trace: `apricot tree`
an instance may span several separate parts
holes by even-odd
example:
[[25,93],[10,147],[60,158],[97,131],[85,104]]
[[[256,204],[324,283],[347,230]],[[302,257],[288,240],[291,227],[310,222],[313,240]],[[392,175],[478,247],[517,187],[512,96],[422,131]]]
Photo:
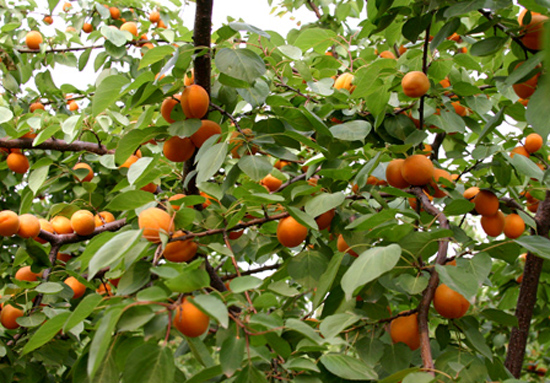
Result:
[[[2,210],[0,214],[1,255],[0,372],[1,381],[118,382],[333,382],[342,381],[429,382],[434,381],[501,382],[545,376],[549,346],[548,305],[550,202],[547,141],[550,125],[546,112],[550,88],[545,76],[547,2],[541,0],[465,1],[319,0],[272,2],[280,18],[297,9],[309,9],[318,20],[281,34],[260,28],[254,20],[231,20],[212,31],[213,0],[196,0],[194,25],[181,25],[179,1],[170,6],[122,0],[113,3],[50,0],[43,11],[28,1],[2,8],[0,128]],[[69,66],[91,78],[85,88],[53,80]]]

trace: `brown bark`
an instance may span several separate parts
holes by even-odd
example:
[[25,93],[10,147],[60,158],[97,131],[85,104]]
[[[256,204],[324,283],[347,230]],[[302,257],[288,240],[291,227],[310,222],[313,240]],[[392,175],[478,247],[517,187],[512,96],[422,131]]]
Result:
[[211,52],[210,48],[211,40],[212,11],[213,5],[213,0],[196,0],[196,10],[194,26],[194,33],[193,38],[197,56],[194,61],[194,69],[195,83],[202,86],[210,95],[211,58]]
[[33,146],[33,139],[27,138],[8,139],[4,138],[0,140],[0,147],[7,148],[31,149],[52,150],[64,152],[76,152],[85,151],[101,155],[109,154],[113,154],[115,150],[109,150],[103,145],[96,143],[84,141],[75,141],[71,143],[68,143],[62,140],[53,139],[49,139],[38,145]]

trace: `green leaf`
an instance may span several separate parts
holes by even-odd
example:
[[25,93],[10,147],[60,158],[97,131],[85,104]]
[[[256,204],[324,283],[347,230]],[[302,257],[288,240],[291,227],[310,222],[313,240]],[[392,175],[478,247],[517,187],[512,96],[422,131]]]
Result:
[[285,368],[290,370],[297,371],[311,371],[319,373],[320,370],[316,363],[309,359],[302,357],[296,357],[298,358],[293,358],[287,361],[284,365]]
[[317,217],[322,214],[341,205],[345,200],[345,194],[338,192],[331,194],[327,193],[323,193],[316,196],[306,202],[305,207],[305,211],[309,216],[313,217]]
[[155,195],[151,193],[140,190],[134,190],[118,194],[113,198],[105,208],[106,210],[117,211],[123,211],[132,210],[140,207],[155,200]]
[[356,290],[371,281],[372,281],[395,267],[401,256],[401,246],[394,244],[384,247],[379,247],[373,248],[361,253],[346,272],[342,278],[341,286],[346,295],[346,299],[350,300]]
[[252,290],[262,285],[263,281],[261,279],[251,276],[244,276],[240,277],[237,277],[230,281],[230,290],[235,293],[240,293],[245,291]]
[[448,216],[455,216],[464,214],[472,211],[475,205],[471,202],[467,200],[463,199],[456,199],[458,200],[453,200],[445,206],[444,213]]
[[329,339],[335,337],[348,327],[358,322],[361,318],[355,314],[347,313],[341,313],[339,314],[335,314],[324,318],[320,325],[319,329],[326,339]]
[[133,350],[129,355],[126,361],[123,373],[123,379],[127,382],[153,383],[164,382],[169,383],[174,381],[175,368],[174,359],[171,350],[167,347],[161,347],[155,344],[147,343]]
[[175,49],[172,45],[163,45],[162,46],[158,46],[148,50],[141,59],[138,69],[142,69],[150,65],[162,60],[166,57],[174,53]]
[[208,274],[205,270],[184,270],[179,276],[168,280],[164,283],[172,292],[187,293],[209,286],[210,282],[210,278]]
[[428,278],[422,275],[418,276],[414,276],[409,274],[402,274],[397,277],[395,281],[396,285],[402,288],[406,292],[411,295],[419,294],[427,287],[428,283]]
[[318,226],[315,220],[311,216],[304,212],[294,207],[288,205],[287,210],[291,216],[295,219],[301,224],[309,228],[314,230],[318,230]]
[[69,312],[64,312],[57,315],[50,319],[36,330],[36,331],[25,345],[21,354],[24,355],[51,341],[63,327],[67,318],[72,314]]
[[367,121],[355,120],[341,124],[335,125],[329,129],[334,137],[334,138],[345,141],[364,141],[370,132],[372,127]]
[[247,155],[240,158],[238,164],[239,168],[248,176],[254,181],[259,181],[270,173],[273,169],[272,165],[266,156],[252,156]]
[[501,310],[490,308],[488,308],[482,311],[481,310],[481,315],[490,320],[508,327],[518,327],[518,318],[513,315],[506,313]]
[[220,168],[226,159],[228,147],[227,143],[223,142],[210,147],[202,156],[198,162],[197,169],[198,174],[197,176],[196,183],[199,184],[208,181]]
[[543,171],[532,161],[528,158],[522,155],[514,155],[513,157],[509,157],[509,160],[514,167],[520,174],[539,180],[541,180],[543,176]]
[[143,157],[130,166],[127,174],[127,178],[130,185],[134,185],[138,180],[142,178],[150,172],[154,168],[157,163],[152,157]]
[[177,121],[170,125],[168,129],[168,133],[173,136],[178,136],[182,138],[185,137],[189,137],[195,133],[202,126],[201,119],[188,119],[181,121]]
[[13,119],[14,116],[12,111],[6,107],[0,106],[0,124],[6,123],[7,122]]
[[328,265],[327,258],[318,252],[316,251],[305,251],[290,259],[287,268],[289,275],[304,287],[309,289],[317,286],[323,273],[325,272]]
[[285,327],[287,331],[292,330],[297,332],[301,334],[318,344],[322,344],[323,340],[313,329],[302,321],[294,318],[286,319]]
[[487,358],[492,361],[493,359],[493,354],[491,349],[487,345],[484,337],[481,333],[478,328],[479,326],[475,318],[470,316],[459,319],[463,324],[461,327],[465,335],[467,340],[471,343],[474,348]]
[[112,334],[115,328],[119,318],[123,312],[121,307],[114,307],[107,310],[104,316],[99,320],[97,328],[91,342],[88,358],[87,371],[90,378],[93,378],[97,370],[103,361],[112,339]]
[[300,33],[297,38],[293,44],[304,52],[311,49],[320,54],[324,54],[330,46],[336,43],[336,39],[337,35],[334,31],[328,29],[314,28],[309,28]]
[[192,376],[187,380],[185,380],[185,383],[201,383],[206,382],[221,375],[223,373],[222,366],[218,365],[210,367],[204,369]]
[[233,383],[269,383],[265,376],[265,374],[260,371],[252,364],[248,364],[237,376]]
[[34,289],[39,293],[43,293],[41,294],[49,295],[56,294],[62,291],[64,287],[59,283],[55,282],[43,282],[38,286]]
[[258,35],[270,39],[270,35],[266,32],[252,25],[246,23],[240,22],[231,22],[228,24],[230,28],[236,31],[239,31],[244,30]]
[[261,57],[251,50],[245,48],[239,49],[222,48],[215,56],[215,62],[216,66],[220,71],[228,76],[241,80],[247,81],[248,83],[253,84],[256,79],[266,73],[266,67]]
[[91,281],[97,273],[98,271],[115,263],[131,250],[138,243],[141,238],[141,230],[128,230],[116,235],[99,248],[90,261],[88,268],[89,271],[88,276],[88,280]]
[[135,331],[141,328],[148,322],[155,317],[155,313],[150,306],[143,306],[141,305],[128,308],[123,314],[120,318],[117,324],[117,332]]
[[136,294],[136,299],[139,301],[163,301],[168,298],[168,294],[165,289],[158,286],[153,286],[140,291]]
[[165,128],[160,129],[156,128],[142,129],[144,130],[135,129],[131,130],[120,139],[117,146],[115,153],[115,161],[117,164],[121,164],[125,162],[139,147],[141,145],[151,139],[155,138],[159,134],[165,132]]
[[43,166],[33,171],[30,175],[28,180],[29,186],[29,188],[33,191],[34,195],[36,195],[38,191],[42,186],[48,175],[49,170],[49,166]]
[[345,253],[340,253],[338,252],[333,255],[323,275],[320,277],[318,286],[313,299],[313,309],[316,309],[320,305],[328,291],[330,290],[338,272],[341,263]]
[[492,36],[484,40],[479,41],[473,44],[470,49],[470,54],[473,56],[487,56],[492,55],[496,53],[505,45],[509,38]]
[[540,236],[533,236],[523,236],[514,240],[518,244],[523,247],[530,252],[541,257],[542,258],[550,260],[550,240],[544,237]]
[[406,376],[402,382],[405,383],[429,383],[433,382],[436,378],[429,373],[425,372],[415,372]]
[[75,309],[71,314],[64,325],[64,331],[67,332],[83,321],[85,319],[91,314],[103,299],[101,295],[97,294],[89,294],[83,298]]
[[320,358],[320,362],[333,374],[341,378],[349,380],[373,380],[378,378],[377,374],[374,370],[357,359],[347,355],[335,354],[325,354]]
[[[122,276],[119,282],[117,289],[117,295],[127,295],[135,293],[137,291],[150,281],[151,276],[151,272],[150,270],[151,266],[150,262],[143,261],[139,261],[132,265]],[[137,252],[138,255],[141,252]],[[138,243],[138,248],[140,245]]]
[[228,312],[226,305],[218,298],[213,295],[207,295],[203,294],[195,297],[191,302],[199,308],[204,312],[209,315],[216,320],[223,328],[227,328],[229,323],[229,319]]
[[233,336],[228,336],[224,341],[221,346],[220,353],[220,362],[223,372],[227,377],[231,377],[241,366],[243,360],[246,343],[245,338],[237,338]]
[[101,34],[109,41],[114,45],[118,47],[124,46],[128,40],[127,36],[124,32],[119,30],[118,28],[114,28],[110,26],[102,26],[100,29]]
[[118,99],[121,90],[123,86],[129,83],[129,81],[125,76],[119,75],[112,75],[103,79],[97,88],[92,101],[92,116],[97,116],[101,113]]
[[527,122],[533,127],[534,131],[543,137],[547,137],[550,133],[550,121],[545,114],[547,106],[546,100],[550,99],[550,81],[546,76],[542,76],[539,80],[537,88],[534,93],[530,98],[526,113]]

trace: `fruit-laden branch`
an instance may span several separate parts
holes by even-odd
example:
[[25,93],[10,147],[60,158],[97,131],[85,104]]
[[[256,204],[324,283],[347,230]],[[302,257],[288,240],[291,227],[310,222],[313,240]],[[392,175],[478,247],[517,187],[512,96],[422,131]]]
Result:
[[53,234],[43,230],[40,231],[39,237],[44,240],[50,243],[53,246],[51,247],[74,243],[78,243],[92,238],[104,232],[111,231],[116,231],[126,225],[126,219],[121,219],[108,223],[96,228],[92,234],[85,236],[81,236],[75,233],[71,234]]
[[53,139],[49,139],[38,145],[34,146],[33,143],[34,140],[30,138],[24,138],[10,139],[2,138],[0,141],[0,147],[12,149],[14,148],[25,149],[31,149],[54,150],[64,152],[66,151],[71,152],[77,152],[86,151],[100,155],[113,154],[115,150],[109,150],[103,145],[91,142],[81,141],[75,141],[71,143],[61,140]]
[[[493,25],[505,33],[514,41],[525,51],[523,52],[537,53],[537,51],[526,47],[518,36],[511,32],[507,27],[502,24],[498,22]],[[492,14],[488,11],[481,9],[477,10],[486,18],[493,23],[494,19],[494,18]]]
[[[431,270],[431,274],[427,288],[423,292],[421,301],[418,307],[418,320],[420,335],[420,341],[421,355],[423,362],[424,368],[429,371],[433,376],[434,365],[430,345],[428,321],[429,309],[439,282],[439,278],[435,268]],[[447,217],[434,206],[424,192],[421,187],[413,187],[411,191],[421,203],[425,211],[435,217],[438,221],[442,229],[450,229],[449,223]],[[446,262],[449,238],[444,238],[439,240],[438,247],[438,252],[434,263],[442,265]]]
[[[54,48],[46,49],[44,53],[48,54],[49,53],[61,53],[68,52],[81,51],[91,49],[98,49],[106,47],[102,44],[100,45],[96,45],[76,47]],[[131,41],[124,44],[128,46],[134,45],[136,46],[147,43],[168,43],[168,41],[162,40],[154,40],[156,41],[148,40],[139,40],[135,41]],[[41,53],[40,49],[21,48],[16,50],[17,52],[22,53]]]
[[[538,286],[543,263],[543,259],[529,252],[526,258],[526,260],[515,314],[518,320],[518,327],[512,328],[505,364],[506,368],[510,371],[513,376],[519,379],[524,359],[526,346],[529,334],[530,325],[536,300]],[[550,191],[547,191],[545,199],[540,203],[535,217],[536,225],[536,230],[531,231],[531,235],[538,235],[548,238],[550,226]]]

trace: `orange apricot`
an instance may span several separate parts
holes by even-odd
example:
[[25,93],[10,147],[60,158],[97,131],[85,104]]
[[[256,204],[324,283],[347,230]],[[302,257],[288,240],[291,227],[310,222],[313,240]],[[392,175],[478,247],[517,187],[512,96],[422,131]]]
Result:
[[191,68],[190,73],[186,73],[186,74],[184,77],[184,84],[185,86],[189,86],[194,84],[194,68]]
[[199,337],[207,331],[209,327],[209,317],[192,304],[189,298],[183,300],[183,302],[175,308],[175,313],[173,321],[174,326],[184,335],[188,337]]
[[4,305],[0,313],[0,323],[7,329],[13,330],[19,328],[20,325],[17,323],[16,319],[24,315],[23,311],[11,305]]
[[349,73],[344,73],[338,77],[334,83],[334,88],[337,89],[345,89],[352,93],[356,87],[356,86],[352,84],[354,80],[354,75],[353,75]]
[[155,193],[157,189],[157,185],[153,182],[151,182],[139,189],[150,193]]
[[91,33],[93,31],[93,27],[92,24],[88,23],[84,23],[82,27],[82,30],[86,33]]
[[[517,96],[523,99],[527,99],[535,92],[538,82],[539,72],[529,79],[521,83],[513,84],[512,87]],[[519,63],[521,64],[516,65],[515,70],[523,64],[524,63]]]
[[[186,195],[181,193],[178,193],[168,198],[168,201],[177,201],[182,198],[186,197]],[[178,211],[180,208],[181,207],[180,204],[171,204],[171,206],[174,210]]]
[[518,18],[519,25],[525,28],[524,29],[525,34],[521,39],[522,42],[527,48],[535,50],[541,50],[543,46],[544,25],[548,19],[547,16],[542,15],[536,12],[531,12],[531,21],[526,25],[523,21],[525,16],[527,12],[527,9],[523,9]]
[[122,24],[120,28],[121,31],[127,31],[131,33],[132,35],[137,36],[138,36],[138,28],[135,22],[130,21]]
[[139,157],[135,155],[130,155],[126,161],[118,167],[121,168],[128,168],[133,164],[139,160]]
[[480,190],[476,195],[472,202],[475,204],[475,209],[480,215],[485,216],[492,216],[496,214],[498,210],[499,206],[499,201],[497,196],[492,192],[488,190]]
[[160,231],[169,234],[174,230],[174,225],[173,218],[167,212],[155,207],[151,207],[141,212],[138,217],[138,224],[141,230],[143,228],[143,237],[149,241],[155,243],[160,243]]
[[110,284],[104,282],[99,285],[100,286],[96,289],[96,293],[103,295],[107,294],[109,297],[111,294],[112,289],[110,285]]
[[72,215],[70,221],[72,229],[79,235],[84,236],[90,235],[94,232],[95,228],[95,222],[93,213],[87,210],[79,210]]
[[[172,262],[179,263],[183,262],[187,262],[194,258],[197,252],[198,246],[196,242],[192,238],[184,241],[179,241],[169,242],[166,246],[163,252],[164,258]],[[180,237],[185,235],[183,231],[177,231],[172,237]]]
[[315,220],[318,226],[319,230],[323,230],[330,226],[331,222],[335,215],[335,209],[331,209],[315,218]]
[[199,149],[207,139],[214,135],[220,135],[222,131],[220,126],[216,122],[209,120],[201,120],[201,126],[195,133],[190,136],[190,138],[194,145]]
[[25,155],[20,153],[13,152],[8,155],[7,160],[7,165],[9,169],[16,173],[21,174],[25,174],[28,170],[30,166],[29,162]]
[[152,11],[149,16],[149,18],[150,22],[154,23],[158,23],[160,19],[160,13],[157,11]]
[[63,262],[63,263],[67,263],[72,257],[71,255],[66,253],[61,253],[59,251],[56,257],[57,260]]
[[434,172],[435,170],[433,164],[430,159],[423,155],[416,154],[406,158],[403,163],[401,170],[401,173],[404,180],[411,185],[419,186],[424,185],[430,182],[434,176]]
[[75,111],[79,109],[79,107],[76,101],[71,101],[68,106],[70,111]]
[[420,344],[420,337],[418,323],[418,313],[414,313],[414,314],[406,316],[401,316],[396,318],[391,321],[390,326],[390,334],[393,343],[401,342],[406,344],[411,350],[415,350],[419,348]]
[[401,83],[403,90],[404,94],[410,97],[414,98],[418,98],[426,94],[430,88],[430,83],[427,77],[423,72],[419,71],[411,71],[404,76]]
[[64,283],[70,287],[73,291],[74,292],[73,297],[73,299],[77,299],[83,296],[86,290],[86,286],[80,282],[77,278],[71,276],[64,280]]
[[525,230],[525,221],[517,214],[513,213],[506,216],[503,231],[506,237],[512,239],[518,238],[522,235]]
[[25,38],[25,42],[28,48],[31,49],[36,50],[40,48],[40,44],[44,43],[43,42],[43,38],[40,32],[36,31],[32,31],[28,32]]
[[386,169],[386,179],[389,185],[397,188],[402,189],[407,188],[410,184],[404,179],[402,175],[402,171],[403,165],[405,161],[404,159],[393,159],[388,165]]
[[530,155],[528,151],[522,146],[518,146],[511,151],[510,156],[511,157],[513,158],[516,154],[522,155],[526,157],[529,157]]
[[296,247],[306,239],[308,232],[307,228],[296,221],[293,217],[289,216],[281,219],[278,224],[277,229],[277,237],[280,243],[284,246],[290,248]]
[[382,52],[378,55],[382,58],[389,59],[396,59],[395,55],[390,51],[387,50]]
[[179,103],[181,99],[181,95],[174,95],[171,97],[167,98],[162,102],[160,111],[162,116],[167,122],[171,124],[175,122],[175,120],[171,118],[171,114],[175,106]]
[[115,221],[115,218],[113,214],[107,211],[102,211],[94,216],[94,221],[95,227],[98,227],[111,222]]
[[210,101],[210,97],[206,91],[202,86],[195,84],[185,87],[185,88],[181,96],[181,104],[183,111],[187,118],[201,118],[205,116],[208,111]]
[[71,224],[70,219],[64,216],[55,216],[50,221],[55,233],[60,234],[71,234],[74,232],[72,227]]
[[481,221],[481,225],[486,234],[492,237],[496,237],[502,234],[503,230],[505,226],[505,219],[504,215],[501,211],[497,211],[497,213],[491,216],[482,216]]
[[465,315],[470,305],[469,301],[465,299],[463,295],[453,290],[444,284],[440,284],[437,288],[434,295],[434,307],[439,314],[444,317],[450,319],[455,319],[460,318]]
[[163,153],[167,159],[173,162],[184,162],[191,158],[196,148],[190,138],[187,137],[181,138],[177,136],[173,136],[164,143],[163,148]]
[[340,234],[337,239],[337,247],[338,251],[345,253],[347,253],[354,257],[358,257],[360,255],[352,249],[350,247],[345,240],[342,234]]
[[88,174],[81,179],[77,176],[75,174],[75,179],[79,181],[80,182],[89,182],[93,179],[94,175],[94,174],[93,170],[89,164],[81,162],[78,162],[73,168],[73,170],[82,169],[86,169],[88,170]]
[[19,229],[17,233],[20,237],[25,238],[33,238],[37,237],[40,232],[40,224],[38,219],[34,215],[28,214],[24,214],[19,216],[19,220],[20,224]]
[[35,273],[31,271],[31,266],[24,266],[17,270],[16,274],[15,275],[15,279],[22,281],[27,281],[32,282],[37,281],[38,277],[42,277],[42,272],[38,273]]
[[[42,218],[38,220],[40,225],[40,229],[47,232],[52,234],[54,233],[54,229],[50,222]],[[38,242],[42,244],[44,244],[48,242],[38,237],[33,238]]]
[[524,147],[528,153],[534,153],[541,149],[543,145],[543,139],[539,134],[535,133],[531,133],[526,137]]
[[40,102],[34,102],[36,103],[32,103],[29,108],[29,111],[32,113],[38,109],[45,110],[45,106]]
[[49,25],[53,24],[53,19],[50,15],[46,15],[43,19],[43,22]]
[[260,184],[264,186],[268,191],[273,192],[277,190],[282,185],[283,181],[275,177],[270,174],[267,175],[267,176],[263,178],[260,182]]
[[112,19],[117,20],[120,18],[121,14],[119,9],[115,7],[111,7],[109,8],[110,14]]
[[0,211],[0,236],[10,237],[18,232],[20,225],[20,221],[18,215],[12,211],[8,210]]
[[[232,132],[229,142],[230,145],[234,145],[232,149],[231,148],[231,153],[232,157],[237,159],[241,157],[239,151],[239,150],[243,145],[245,141],[251,141],[254,137],[252,130],[248,128],[244,128],[246,129],[242,129],[242,134],[237,131]],[[257,145],[247,145],[247,151],[243,154],[255,154],[258,150]]]
[[[438,187],[438,183],[440,178],[444,178],[450,181],[451,182],[453,182],[451,174],[445,170],[437,168],[438,169],[434,169],[434,173],[432,181],[430,181],[430,185],[434,188],[435,192],[434,190],[433,196],[436,198],[442,198],[446,196],[447,194],[445,191]],[[443,189],[446,186],[442,186]]]
[[459,101],[455,101],[451,103],[455,111],[458,115],[463,117],[467,115],[467,109],[463,106],[461,105]]

